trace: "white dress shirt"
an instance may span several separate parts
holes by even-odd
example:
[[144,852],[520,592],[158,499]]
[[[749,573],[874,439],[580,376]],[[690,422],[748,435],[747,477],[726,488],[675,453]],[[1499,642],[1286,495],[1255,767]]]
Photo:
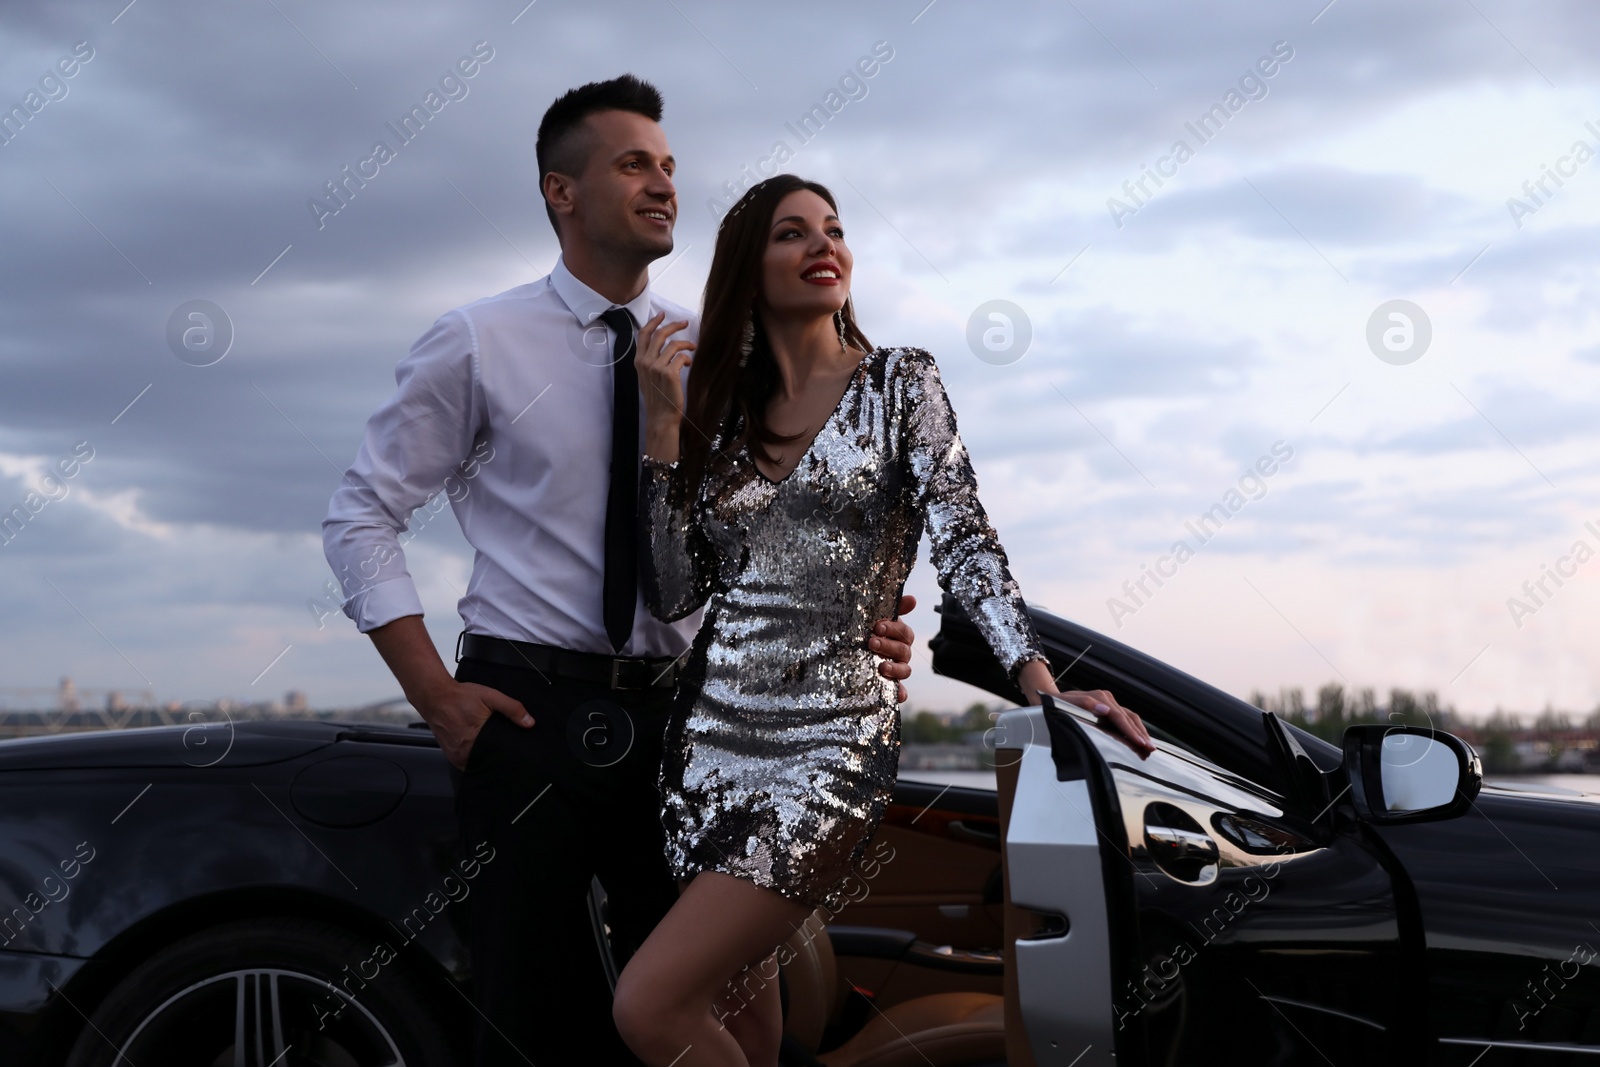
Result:
[[[604,531],[611,446],[613,332],[597,317],[615,305],[575,277],[560,258],[549,276],[447,312],[418,340],[396,369],[397,392],[370,418],[356,461],[332,496],[323,528],[325,554],[343,590],[343,609],[362,633],[423,609],[398,540],[413,512],[436,494],[445,492],[475,556],[470,582],[458,605],[467,632],[614,655],[602,618]],[[671,625],[657,621],[639,596],[632,633],[621,655],[677,656],[687,647],[699,625],[699,613]],[[696,340],[699,316],[647,289],[625,305],[641,327],[657,310],[691,324],[673,337]],[[641,403],[639,440],[644,441],[644,414]]]

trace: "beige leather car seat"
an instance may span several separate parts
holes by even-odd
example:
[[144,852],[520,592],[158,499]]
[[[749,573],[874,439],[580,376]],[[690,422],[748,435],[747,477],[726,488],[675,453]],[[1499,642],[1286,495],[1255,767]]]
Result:
[[828,1067],[951,1067],[1002,1060],[1006,1050],[1003,998],[992,994],[959,992],[928,995],[895,1004],[875,1013],[859,1032],[837,1049],[816,1053],[827,1024],[837,1017],[843,992],[832,947],[819,912],[814,914],[787,943],[792,954],[782,968],[789,998],[785,1029]]

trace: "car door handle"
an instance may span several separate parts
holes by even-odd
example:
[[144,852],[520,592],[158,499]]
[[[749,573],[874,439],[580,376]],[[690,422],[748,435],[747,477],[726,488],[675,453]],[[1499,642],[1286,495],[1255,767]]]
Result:
[[1164,872],[1181,881],[1199,884],[1207,883],[1215,878],[1219,859],[1219,845],[1184,812],[1167,804],[1153,804],[1145,810],[1145,843],[1151,859]]
[[999,829],[997,824],[956,819],[947,823],[947,832],[951,838],[960,841],[993,847],[999,845]]

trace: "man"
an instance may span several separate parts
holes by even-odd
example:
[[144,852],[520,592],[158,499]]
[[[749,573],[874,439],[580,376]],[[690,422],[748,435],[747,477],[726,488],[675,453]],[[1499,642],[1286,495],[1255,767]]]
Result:
[[[607,980],[587,908],[591,878],[604,886],[619,967],[677,898],[664,856],[657,777],[675,670],[700,622],[698,615],[667,625],[649,615],[639,590],[636,498],[642,417],[633,354],[634,331],[657,313],[698,333],[694,314],[648,291],[648,264],[672,251],[677,204],[658,91],[627,74],[567,92],[545,112],[536,142],[541,188],[562,252],[550,276],[445,313],[397,366],[397,392],[370,420],[358,457],[332,498],[324,529],[325,552],[346,593],[345,611],[370,638],[455,768],[456,809],[466,849],[485,841],[495,850],[468,899],[479,1064],[636,1063],[614,1031]],[[476,559],[459,609],[465,624],[453,678],[432,645],[398,539],[410,514],[444,487]],[[887,678],[908,678],[912,632],[902,621],[882,620],[870,640]]]

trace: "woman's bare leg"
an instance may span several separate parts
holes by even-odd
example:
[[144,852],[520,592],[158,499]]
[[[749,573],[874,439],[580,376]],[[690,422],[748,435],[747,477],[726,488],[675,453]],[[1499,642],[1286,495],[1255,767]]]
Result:
[[[782,1039],[783,1023],[781,993],[778,983],[779,957],[776,951],[757,964],[744,968],[727,983],[712,1010],[718,1022],[732,1035],[752,1067],[775,1066]],[[680,897],[690,883],[681,880],[676,887]]]
[[736,1040],[751,1067],[776,1067],[783,1026],[781,999],[777,976],[779,967],[778,954],[774,953],[735,976],[733,989],[725,992],[713,1010],[719,1021]]
[[[728,983],[748,965],[764,974],[760,964],[811,914],[812,908],[749,882],[718,872],[701,872],[694,879],[628,963],[617,983],[613,1011],[620,1034],[636,1055],[653,1067],[768,1067],[775,1062],[781,1023],[775,979],[756,989],[725,1028],[713,1010],[729,994]],[[750,1060],[735,1031],[757,1041],[750,1050],[766,1062]]]
[[[776,951],[757,964],[745,967],[727,983],[712,1010],[718,1022],[733,1036],[751,1067],[777,1067],[783,1028],[782,1002],[778,983],[779,959]],[[689,882],[678,882],[679,896],[687,889]]]

